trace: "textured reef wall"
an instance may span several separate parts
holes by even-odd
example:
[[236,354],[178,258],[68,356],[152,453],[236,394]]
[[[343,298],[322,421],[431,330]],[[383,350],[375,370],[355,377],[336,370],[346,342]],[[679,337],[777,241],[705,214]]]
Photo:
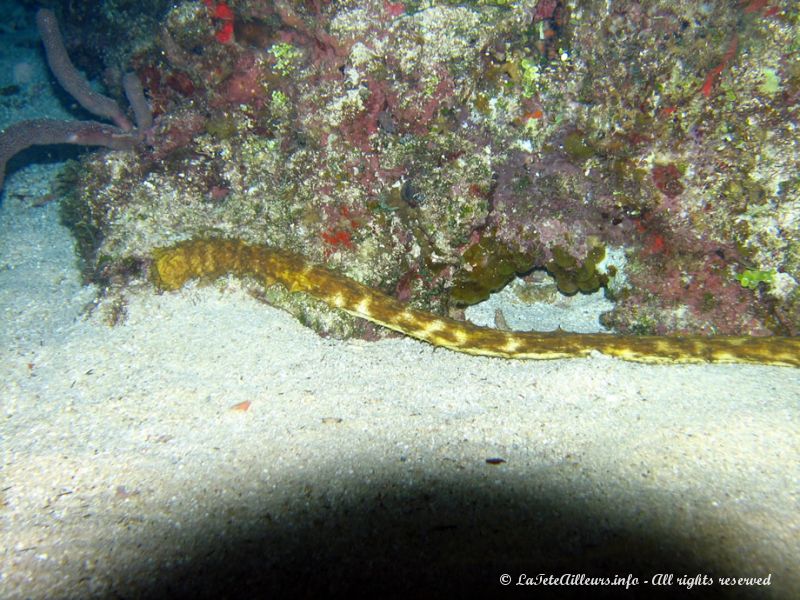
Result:
[[[800,146],[796,129],[800,104],[800,10],[759,2],[621,2],[557,0],[450,2],[204,0],[179,2],[167,12],[161,29],[133,46],[128,62],[142,80],[157,119],[145,146],[133,152],[97,152],[64,175],[74,190],[64,212],[78,239],[89,277],[114,291],[146,275],[154,248],[193,238],[226,237],[290,250],[418,307],[443,314],[486,297],[518,273],[547,268],[564,294],[606,290],[617,305],[603,320],[620,332],[658,334],[678,332],[751,335],[800,334]],[[271,287],[265,297],[324,333],[371,336],[371,326],[333,312],[312,300]]]

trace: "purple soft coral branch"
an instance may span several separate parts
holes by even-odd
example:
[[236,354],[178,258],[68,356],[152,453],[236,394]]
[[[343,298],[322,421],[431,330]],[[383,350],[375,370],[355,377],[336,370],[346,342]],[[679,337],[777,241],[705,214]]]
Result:
[[130,150],[137,144],[137,138],[111,125],[90,121],[67,121],[48,119],[33,119],[14,124],[5,129],[0,136],[0,188],[2,186],[7,161],[18,152],[35,145],[66,144],[93,146],[101,146],[119,150]]
[[126,74],[123,81],[125,92],[133,110],[138,128],[135,132],[131,124],[115,101],[92,90],[87,80],[73,65],[66,52],[54,13],[45,9],[39,9],[36,17],[37,25],[45,47],[49,66],[59,82],[83,107],[94,114],[114,121],[119,127],[90,121],[64,121],[48,119],[36,119],[13,124],[0,133],[0,191],[3,187],[6,164],[8,160],[23,149],[36,145],[69,144],[105,147],[118,150],[132,150],[152,127],[152,115],[139,80],[133,72]]
[[123,76],[122,83],[125,94],[134,113],[137,128],[142,135],[147,132],[153,127],[153,121],[152,112],[145,96],[141,81],[136,74],[132,72],[128,72]]
[[93,114],[113,121],[121,129],[125,131],[132,131],[132,125],[119,106],[114,100],[94,91],[82,73],[76,68],[67,54],[55,15],[51,10],[41,8],[36,15],[37,26],[44,46],[49,67],[59,83],[80,105]]

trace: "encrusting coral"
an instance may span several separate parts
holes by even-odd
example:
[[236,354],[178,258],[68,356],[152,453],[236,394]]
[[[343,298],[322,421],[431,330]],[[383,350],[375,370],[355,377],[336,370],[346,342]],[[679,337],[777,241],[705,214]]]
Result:
[[[781,55],[800,27],[797,11],[764,14],[721,3],[619,3],[562,1],[386,3],[381,0],[355,0],[345,3],[242,2],[177,2],[162,19],[164,29],[127,60],[140,76],[157,117],[151,148],[84,159],[73,206],[80,206],[80,224],[96,231],[84,255],[91,279],[105,281],[146,262],[153,248],[194,237],[224,237],[289,249],[424,309],[443,314],[486,297],[516,274],[547,269],[567,295],[607,289],[615,306],[602,323],[621,334],[792,335],[800,334],[800,238],[796,226],[798,157],[792,151],[792,115],[800,103],[796,90],[800,75]],[[373,335],[362,324],[288,295],[272,299],[322,333],[341,337]],[[738,276],[746,271],[776,272],[774,278],[743,287]],[[594,261],[601,247],[607,259]]]

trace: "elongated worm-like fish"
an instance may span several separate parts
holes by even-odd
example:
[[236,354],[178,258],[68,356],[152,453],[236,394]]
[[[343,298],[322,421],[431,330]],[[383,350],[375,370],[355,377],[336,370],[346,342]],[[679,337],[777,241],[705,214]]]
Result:
[[800,337],[666,336],[636,336],[604,334],[513,332],[490,329],[414,309],[391,297],[323,267],[313,265],[298,255],[264,246],[252,245],[237,240],[201,239],[183,242],[155,251],[152,275],[157,286],[165,290],[176,290],[193,278],[213,278],[228,274],[255,277],[269,284],[280,283],[293,292],[304,292],[338,309],[431,344],[470,354],[517,359],[550,359],[584,357],[594,352],[626,360],[647,363],[745,363],[800,367]]

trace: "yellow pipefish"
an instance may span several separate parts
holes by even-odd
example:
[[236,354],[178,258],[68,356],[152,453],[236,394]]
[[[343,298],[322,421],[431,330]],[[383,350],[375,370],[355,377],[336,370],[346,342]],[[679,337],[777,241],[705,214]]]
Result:
[[745,363],[800,367],[800,337],[783,337],[621,336],[606,334],[511,332],[485,328],[411,308],[393,298],[325,268],[310,264],[301,256],[263,246],[252,245],[236,240],[208,239],[188,241],[154,251],[153,277],[156,285],[165,290],[176,290],[193,278],[213,278],[228,274],[252,277],[263,280],[268,284],[281,283],[293,292],[304,292],[338,309],[431,344],[470,354],[518,359],[550,359],[584,357],[594,352],[626,360],[647,363]]

